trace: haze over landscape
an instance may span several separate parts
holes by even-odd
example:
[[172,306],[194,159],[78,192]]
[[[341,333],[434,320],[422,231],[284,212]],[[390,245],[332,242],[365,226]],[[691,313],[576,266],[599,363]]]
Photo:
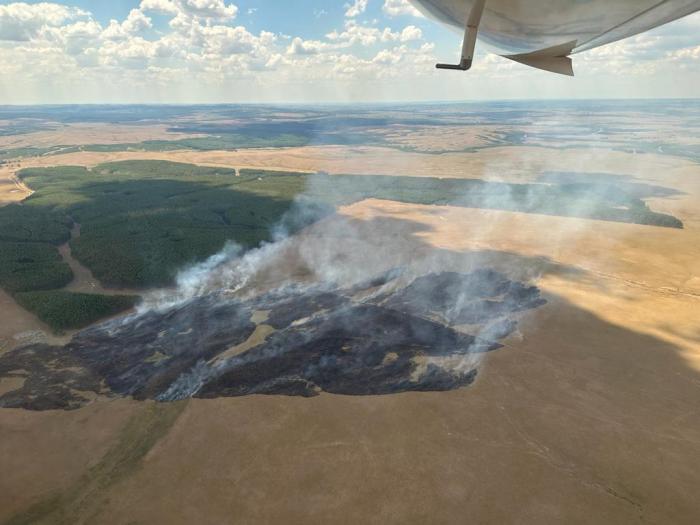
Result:
[[270,2],[205,0],[73,1],[62,3],[0,3],[0,523],[464,523],[698,523],[700,473],[700,137],[698,15],[576,57],[577,78],[555,77],[480,51],[470,74],[434,73],[434,61],[453,55],[460,39],[401,0]]

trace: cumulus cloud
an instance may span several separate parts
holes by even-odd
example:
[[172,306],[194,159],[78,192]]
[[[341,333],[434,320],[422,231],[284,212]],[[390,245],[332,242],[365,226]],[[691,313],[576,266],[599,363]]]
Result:
[[422,38],[422,31],[416,26],[411,25],[406,27],[402,30],[399,38],[402,42],[406,42],[410,41],[419,40]]
[[163,14],[176,15],[178,14],[179,10],[174,1],[172,0],[142,0],[140,7],[140,11],[151,11]]
[[[367,80],[431,73],[433,69],[423,65],[435,60],[432,47],[424,43],[421,29],[414,25],[397,28],[377,26],[377,22],[359,23],[356,16],[366,11],[367,1],[358,1],[346,6],[348,16],[340,22],[342,27],[313,39],[277,34],[263,30],[256,32],[235,23],[238,7],[223,0],[142,0],[123,19],[100,23],[89,12],[56,3],[33,4],[16,3],[0,7],[0,28],[5,39],[22,40],[22,46],[0,45],[0,75],[11,73],[44,85],[50,76],[52,85],[77,83],[82,87],[90,82],[134,92],[138,86],[165,86],[170,91],[174,83],[196,82],[211,87],[235,81],[246,82],[251,86],[263,87],[287,82],[296,83]],[[153,22],[156,15],[166,21]]]
[[347,20],[343,31],[334,31],[326,35],[328,39],[342,47],[346,47],[358,44],[365,46],[371,46],[380,43],[394,42],[397,41],[406,42],[422,39],[422,31],[418,28],[414,26],[408,26],[401,31],[394,31],[388,27],[381,29],[374,27],[361,25],[352,20]]
[[299,37],[294,37],[287,49],[287,54],[292,55],[312,55],[320,53],[329,48],[329,44],[316,40],[304,40]]
[[626,76],[639,75],[648,77],[672,68],[677,72],[679,64],[685,66],[700,67],[700,53],[696,52],[700,30],[700,13],[698,13],[646,33],[641,34],[591,50],[576,56],[575,60],[580,64],[579,68],[588,72],[601,73],[618,76]]
[[286,51],[287,55],[315,55],[325,52],[335,51],[350,48],[356,45],[367,47],[397,42],[405,43],[421,40],[423,31],[414,26],[408,26],[400,31],[394,31],[389,28],[380,29],[375,27],[362,26],[351,20],[346,22],[344,31],[334,31],[326,35],[327,41],[313,40],[307,40],[297,37],[293,38]]
[[30,4],[18,2],[0,6],[0,40],[21,42],[28,41],[36,36],[43,29],[47,27],[58,27],[67,21],[86,16],[86,12],[80,9],[52,3],[46,3]]
[[176,6],[184,13],[190,16],[212,19],[227,20],[235,18],[238,12],[238,7],[233,4],[225,4],[224,0],[175,0]]
[[345,17],[356,17],[365,12],[368,4],[368,0],[355,0],[353,4],[346,4],[347,9],[345,13]]
[[140,7],[140,11],[151,11],[176,16],[181,16],[191,18],[195,17],[213,20],[230,20],[236,18],[238,11],[238,7],[233,4],[227,4],[222,0],[142,0]]
[[[276,34],[264,29],[253,30],[237,21],[238,6],[224,0],[133,0],[136,7],[120,20],[99,21],[90,13],[69,5],[46,2],[35,4],[17,2],[0,6],[0,91],[6,100],[17,100],[23,92],[22,83],[50,86],[53,92],[63,84],[70,93],[79,93],[89,83],[99,86],[95,91],[114,89],[122,93],[162,86],[171,94],[174,85],[195,87],[181,90],[187,93],[214,87],[227,95],[233,91],[222,88],[236,81],[255,94],[268,89],[286,93],[290,89],[298,89],[301,97],[331,83],[368,86],[375,81],[395,81],[394,86],[413,86],[420,82],[433,82],[437,75],[432,65],[437,61],[434,45],[425,41],[420,19],[413,24],[398,26],[391,19],[364,21],[360,15],[366,12],[367,1],[350,1],[334,21],[327,12],[323,18],[326,32],[310,36]],[[576,56],[577,71],[589,75],[623,76],[642,75],[646,78],[661,71],[672,74],[682,69],[700,71],[700,49],[697,38],[700,30],[700,14],[656,30]],[[478,81],[523,75],[539,74],[543,82],[551,78],[497,57],[480,54],[476,62],[474,75],[450,78],[444,89],[468,81],[471,88]],[[411,4],[403,0],[383,0],[383,10],[389,17],[418,14]],[[440,49],[441,59],[450,49]],[[335,84],[329,91],[338,92]]]
[[422,14],[407,0],[385,0],[383,7],[383,12],[390,16],[397,16],[404,15],[422,17]]
[[138,9],[133,9],[125,20],[121,23],[115,20],[111,20],[109,25],[104,31],[102,36],[107,39],[117,39],[126,38],[130,35],[135,35],[153,27],[151,18],[145,15],[144,12]]
[[238,54],[265,54],[270,46],[275,42],[276,38],[273,33],[263,31],[257,36],[251,33],[245,28],[241,26],[234,27],[224,26],[205,26],[200,28],[201,34],[201,44],[205,55],[214,56],[228,56]]
[[686,48],[674,51],[669,54],[670,58],[675,61],[684,60],[696,61],[700,64],[700,46],[696,46],[694,47]]

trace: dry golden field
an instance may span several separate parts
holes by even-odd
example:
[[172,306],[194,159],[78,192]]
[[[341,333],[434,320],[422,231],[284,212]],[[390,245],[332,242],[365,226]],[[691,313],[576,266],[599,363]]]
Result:
[[[353,266],[368,248],[377,251],[373,270],[428,261],[434,271],[490,266],[538,285],[549,304],[522,316],[518,331],[503,348],[484,357],[474,386],[448,392],[359,397],[324,395],[311,399],[265,396],[158,404],[128,400],[99,401],[73,413],[0,410],[0,520],[26,524],[43,515],[46,523],[465,523],[698,523],[700,508],[696,495],[700,473],[700,166],[687,160],[663,155],[638,155],[601,149],[557,149],[542,147],[495,147],[472,153],[422,154],[375,147],[326,147],[200,152],[75,153],[23,160],[23,166],[86,165],[125,159],[160,159],[216,166],[347,173],[478,178],[519,182],[536,180],[542,172],[562,170],[625,175],[682,192],[681,196],[649,200],[654,210],[671,213],[685,222],[682,230],[570,218],[367,200],[341,209],[339,215],[316,224],[293,241],[289,251],[266,265],[292,275],[317,242],[336,251],[323,256]],[[1,340],[43,328],[0,292]],[[13,200],[17,188],[3,171],[0,199]],[[339,223],[352,226],[353,239],[336,239]],[[82,286],[92,286],[89,275],[82,275]]]

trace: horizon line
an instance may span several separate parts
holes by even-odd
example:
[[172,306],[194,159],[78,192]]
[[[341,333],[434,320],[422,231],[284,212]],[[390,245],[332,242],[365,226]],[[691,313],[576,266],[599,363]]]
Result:
[[654,101],[670,102],[675,101],[700,101],[700,96],[696,97],[643,97],[567,98],[514,98],[492,99],[419,100],[373,101],[345,101],[309,102],[277,101],[257,102],[253,101],[239,102],[118,102],[50,102],[32,103],[0,104],[0,108],[47,107],[68,107],[72,106],[93,107],[102,107],[111,106],[116,107],[139,106],[164,106],[177,107],[200,106],[214,107],[219,106],[303,106],[360,106],[421,105],[466,104],[518,103],[559,102],[631,102]]

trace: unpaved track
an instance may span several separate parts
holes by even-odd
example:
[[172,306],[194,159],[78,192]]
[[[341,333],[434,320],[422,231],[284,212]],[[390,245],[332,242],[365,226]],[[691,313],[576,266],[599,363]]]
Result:
[[33,192],[15,176],[17,168],[13,167],[0,166],[0,206],[12,203],[20,202]]
[[[67,285],[63,289],[67,291],[82,293],[87,293],[107,295],[138,295],[143,292],[139,290],[123,289],[106,288],[95,278],[90,270],[84,266],[72,255],[70,241],[60,246],[58,250],[64,260],[70,267],[74,276],[73,280]],[[71,233],[71,241],[79,237],[81,229],[79,223],[74,223]]]

